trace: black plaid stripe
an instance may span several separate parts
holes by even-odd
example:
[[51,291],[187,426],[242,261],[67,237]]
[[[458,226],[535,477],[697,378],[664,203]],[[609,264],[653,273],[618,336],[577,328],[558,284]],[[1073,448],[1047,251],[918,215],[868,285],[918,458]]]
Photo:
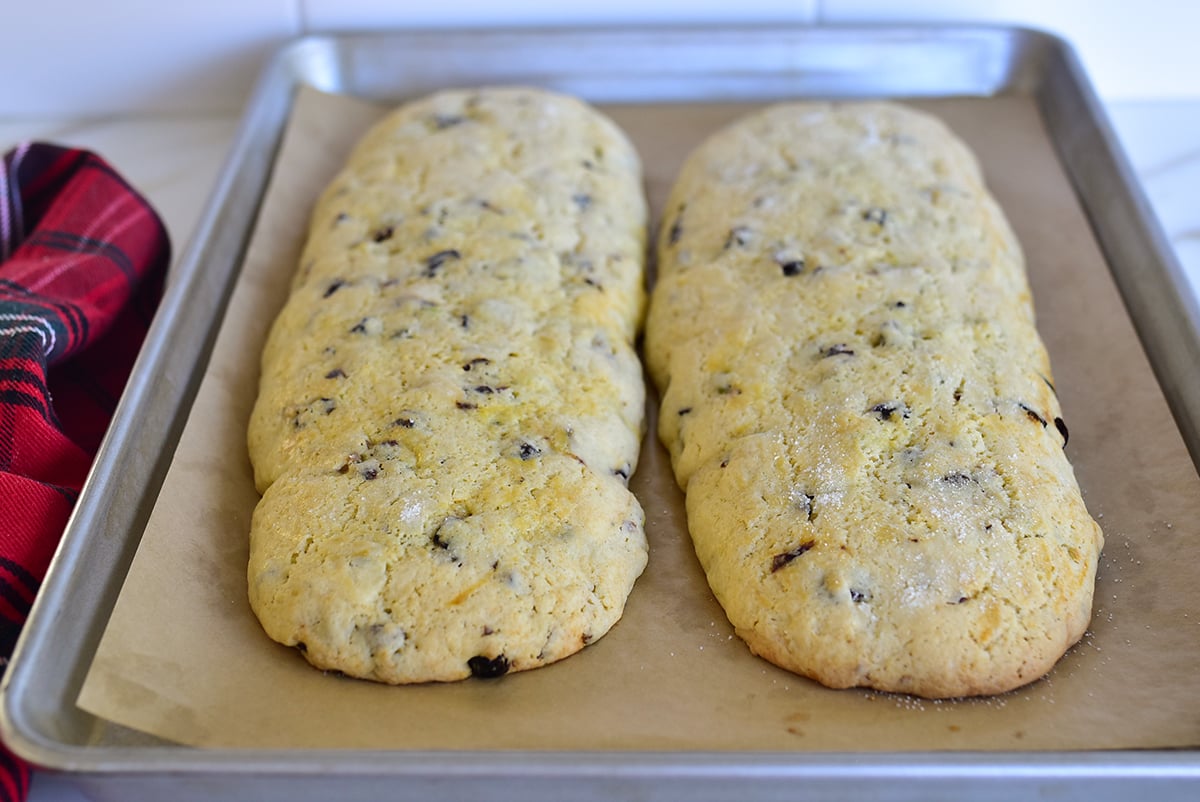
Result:
[[130,283],[136,280],[135,269],[127,254],[113,243],[65,231],[55,230],[39,230],[26,240],[26,245],[43,247],[71,253],[86,254],[93,254],[103,257],[117,267]]
[[[89,321],[78,305],[70,302],[53,300],[30,292],[13,281],[0,279],[0,329],[11,328],[19,316],[33,317],[44,321],[53,332],[55,339],[55,347],[48,355],[40,346],[37,351],[45,361],[53,363],[87,341],[90,333]],[[31,333],[27,336],[37,337]]]

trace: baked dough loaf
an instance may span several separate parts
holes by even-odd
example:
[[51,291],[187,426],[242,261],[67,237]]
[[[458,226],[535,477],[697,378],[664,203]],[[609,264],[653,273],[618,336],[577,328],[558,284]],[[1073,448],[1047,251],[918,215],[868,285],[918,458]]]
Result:
[[542,91],[512,87],[442,92],[401,107],[368,132],[315,207],[308,241],[291,292],[263,351],[260,391],[247,434],[260,500],[253,516],[248,573],[251,605],[270,638],[299,647],[314,666],[387,683],[443,681],[529,669],[566,657],[609,631],[647,560],[642,511],[626,484],[637,462],[644,412],[644,379],[633,346],[644,305],[645,209],[638,157],[624,135],[608,120],[576,99]]
[[1101,532],[1086,510],[1064,450],[1067,433],[1034,317],[1020,248],[969,150],[935,118],[891,104],[784,104],[749,116],[715,135],[690,156],[670,197],[658,246],[658,277],[647,322],[646,359],[663,396],[659,430],[686,498],[689,529],[711,587],[739,634],[757,655],[832,687],[862,686],[929,697],[995,694],[1029,682],[1046,673],[1088,626]]

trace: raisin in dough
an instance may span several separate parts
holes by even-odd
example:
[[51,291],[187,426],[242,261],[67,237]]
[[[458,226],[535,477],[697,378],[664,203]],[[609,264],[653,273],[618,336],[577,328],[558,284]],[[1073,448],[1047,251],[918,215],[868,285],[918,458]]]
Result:
[[253,516],[248,574],[251,605],[270,638],[301,648],[314,666],[389,683],[454,680],[533,668],[570,655],[611,629],[648,557],[641,508],[627,488],[643,432],[644,390],[640,364],[632,347],[644,304],[645,210],[638,157],[614,124],[575,99],[522,87],[443,92],[402,107],[369,131],[313,210],[310,235],[290,295],[263,350],[260,391],[249,428],[249,450],[262,499]]
[[646,359],[663,396],[659,428],[685,499],[694,546],[715,594],[740,635],[757,655],[833,687],[863,686],[936,698],[997,693],[1030,682],[1047,672],[1088,625],[1102,532],[1088,515],[1064,452],[1066,430],[1034,319],[1020,248],[999,207],[987,193],[972,153],[937,120],[894,105],[785,104],[757,113],[716,134],[687,160],[667,207],[659,247],[659,276],[647,320]]

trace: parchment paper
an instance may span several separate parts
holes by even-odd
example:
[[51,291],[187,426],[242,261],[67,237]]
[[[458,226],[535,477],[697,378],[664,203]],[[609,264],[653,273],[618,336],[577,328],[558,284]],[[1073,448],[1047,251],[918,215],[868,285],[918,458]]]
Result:
[[[312,202],[379,108],[357,100],[305,91],[300,94],[238,286],[185,432],[80,697],[81,707],[108,720],[187,744],[207,747],[432,749],[899,750],[1085,749],[1196,746],[1200,736],[1200,584],[1192,578],[1200,557],[1200,484],[1088,228],[1031,102],[1020,98],[953,100],[916,103],[947,120],[975,149],[1027,252],[1042,334],[1047,342],[1071,435],[1068,450],[1090,508],[1107,533],[1091,630],[1045,680],[998,698],[937,703],[868,691],[830,691],[754,658],[733,634],[703,579],[686,533],[682,503],[651,425],[632,486],[646,509],[652,556],[621,621],[607,636],[559,664],[494,680],[393,688],[321,673],[262,633],[246,602],[246,540],[255,493],[243,435],[257,385],[259,350],[298,258]],[[644,157],[651,205],[659,209],[683,155],[714,127],[752,108],[730,104],[605,108],[632,136]]]

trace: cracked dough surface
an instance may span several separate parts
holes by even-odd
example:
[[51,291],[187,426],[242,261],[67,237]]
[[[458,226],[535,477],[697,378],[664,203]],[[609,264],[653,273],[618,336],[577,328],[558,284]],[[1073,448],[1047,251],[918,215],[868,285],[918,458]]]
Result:
[[528,669],[566,657],[602,635],[617,621],[647,555],[641,507],[625,485],[636,466],[645,406],[641,367],[632,346],[644,304],[643,263],[646,212],[637,154],[610,121],[575,99],[527,88],[447,91],[404,105],[368,132],[315,207],[307,244],[290,295],[263,348],[260,390],[249,427],[249,449],[261,500],[253,516],[248,573],[251,605],[270,638],[302,649],[313,665],[387,683],[451,680]]
[[658,244],[659,272],[647,322],[645,359],[663,395],[659,431],[686,499],[689,529],[711,587],[739,634],[757,655],[833,687],[862,686],[934,697],[998,693],[1032,681],[1046,673],[1087,628],[1102,533],[1086,510],[1064,451],[1066,435],[1046,353],[1037,333],[1020,248],[966,146],[933,118],[890,104],[783,104],[747,117],[715,135],[689,157],[671,194]]

